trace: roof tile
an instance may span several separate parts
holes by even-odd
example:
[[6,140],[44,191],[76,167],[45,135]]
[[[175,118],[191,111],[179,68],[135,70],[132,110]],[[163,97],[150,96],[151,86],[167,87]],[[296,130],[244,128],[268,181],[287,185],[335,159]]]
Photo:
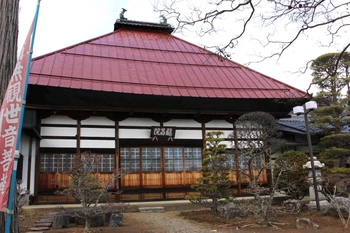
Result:
[[67,88],[99,91],[153,95],[214,98],[308,98],[306,93],[227,59],[218,58],[218,55],[171,35],[166,33],[128,29],[120,29],[116,31],[37,58],[33,59],[29,83],[33,85],[55,86]]

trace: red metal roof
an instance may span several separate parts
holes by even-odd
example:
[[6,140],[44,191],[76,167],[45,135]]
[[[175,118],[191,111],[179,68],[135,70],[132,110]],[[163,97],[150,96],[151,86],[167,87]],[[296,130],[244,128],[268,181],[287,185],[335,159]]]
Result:
[[113,32],[34,59],[32,63],[29,84],[98,91],[153,95],[216,98],[308,98],[306,93],[227,59],[222,59],[215,54],[172,35],[168,33],[130,29],[119,29]]

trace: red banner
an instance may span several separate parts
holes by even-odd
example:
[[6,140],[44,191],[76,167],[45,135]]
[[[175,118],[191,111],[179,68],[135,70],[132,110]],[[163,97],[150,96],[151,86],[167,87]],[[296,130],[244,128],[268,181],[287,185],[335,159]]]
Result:
[[[21,129],[18,129],[20,121],[23,93],[26,76],[26,72],[28,61],[28,55],[30,47],[30,41],[33,28],[33,22],[29,31],[18,59],[15,68],[8,85],[1,108],[0,115],[0,166],[0,211],[5,211],[7,208],[9,191],[12,171],[14,163],[16,148],[17,134],[21,133]],[[19,156],[19,151],[16,152]]]

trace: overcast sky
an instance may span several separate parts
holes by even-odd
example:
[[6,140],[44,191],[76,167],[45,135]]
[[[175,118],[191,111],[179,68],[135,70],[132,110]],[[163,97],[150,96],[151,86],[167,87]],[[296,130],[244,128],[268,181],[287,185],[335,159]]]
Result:
[[[41,2],[35,40],[33,58],[48,53],[109,33],[113,31],[114,22],[118,19],[122,8],[128,9],[124,16],[131,20],[154,22],[159,22],[159,13],[153,11],[153,7],[150,0],[42,0]],[[311,80],[310,71],[303,75],[291,73],[306,65],[308,61],[328,52],[334,52],[334,48],[330,48],[320,47],[309,38],[309,40],[299,41],[297,45],[293,47],[276,63],[276,60],[270,60],[255,64],[250,64],[249,67],[257,71],[304,91],[307,89]],[[34,16],[36,8],[37,0],[20,0],[19,40],[18,45],[21,48],[31,22]],[[241,64],[245,64],[253,59],[249,55],[258,49],[249,44],[243,45],[236,50],[231,59]],[[203,39],[194,35],[188,36],[175,33],[174,35],[197,45],[201,46],[206,43]]]

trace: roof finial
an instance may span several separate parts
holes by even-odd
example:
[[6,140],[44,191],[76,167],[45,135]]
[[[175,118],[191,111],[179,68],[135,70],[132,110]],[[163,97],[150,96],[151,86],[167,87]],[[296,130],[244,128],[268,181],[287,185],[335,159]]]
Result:
[[167,20],[164,15],[160,15],[160,19],[161,17],[160,22],[162,24],[167,24]]
[[122,12],[120,14],[120,20],[126,20],[128,19],[124,17],[124,14],[127,10],[123,8],[122,7]]

